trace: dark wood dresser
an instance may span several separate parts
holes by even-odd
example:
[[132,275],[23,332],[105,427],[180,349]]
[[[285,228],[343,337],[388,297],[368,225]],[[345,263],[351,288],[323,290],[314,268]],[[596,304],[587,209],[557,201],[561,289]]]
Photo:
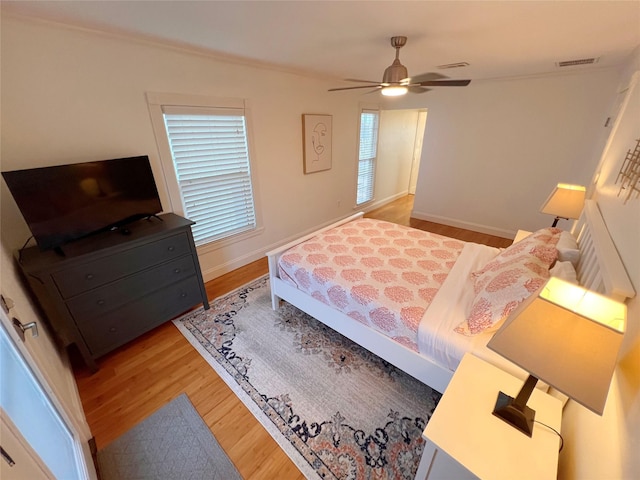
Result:
[[121,229],[99,233],[63,246],[63,252],[50,250],[42,252],[36,246],[15,253],[20,268],[55,333],[66,347],[74,343],[91,371],[97,371],[96,359],[159,325],[200,304],[209,309],[208,302],[191,230],[193,222],[177,215],[171,213],[134,222]]

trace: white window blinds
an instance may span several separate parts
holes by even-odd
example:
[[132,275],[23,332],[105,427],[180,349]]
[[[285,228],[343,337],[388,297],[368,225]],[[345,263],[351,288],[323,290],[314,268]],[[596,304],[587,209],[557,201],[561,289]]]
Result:
[[256,224],[244,111],[240,109],[209,109],[170,107],[163,107],[164,120],[182,199],[185,215],[197,223],[192,227],[195,244],[200,245],[255,228]]
[[375,177],[375,164],[377,153],[377,140],[378,134],[379,112],[371,110],[363,110],[361,113],[360,126],[359,149],[357,184],[357,205],[373,200]]

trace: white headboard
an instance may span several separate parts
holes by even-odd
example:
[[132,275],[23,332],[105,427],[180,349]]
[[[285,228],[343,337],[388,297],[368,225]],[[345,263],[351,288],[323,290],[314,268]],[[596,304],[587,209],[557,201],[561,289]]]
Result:
[[576,269],[579,283],[589,289],[603,294],[622,302],[635,296],[635,291],[608,231],[597,204],[594,200],[587,200],[582,214],[573,230],[577,238],[581,253],[579,262]]

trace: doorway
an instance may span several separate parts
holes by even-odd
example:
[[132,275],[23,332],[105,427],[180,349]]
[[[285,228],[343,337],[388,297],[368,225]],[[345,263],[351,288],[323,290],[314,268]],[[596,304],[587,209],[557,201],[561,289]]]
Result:
[[375,193],[376,201],[381,204],[391,201],[403,195],[415,193],[421,159],[423,139],[426,125],[427,109],[389,109],[380,111],[380,122],[376,164]]

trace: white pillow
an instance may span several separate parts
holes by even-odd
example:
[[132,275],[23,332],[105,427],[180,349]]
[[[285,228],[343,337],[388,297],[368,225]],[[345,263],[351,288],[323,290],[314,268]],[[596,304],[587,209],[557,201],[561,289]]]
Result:
[[557,244],[556,245],[558,252],[558,261],[563,262],[571,262],[574,268],[576,268],[580,257],[580,253],[576,239],[570,232],[562,231]]
[[550,275],[567,281],[575,284],[579,284],[578,283],[576,271],[573,265],[570,261],[562,261],[558,260],[555,264],[549,271]]
[[577,241],[571,233],[567,231],[561,231],[558,241],[556,245],[557,248],[570,249],[578,249]]

